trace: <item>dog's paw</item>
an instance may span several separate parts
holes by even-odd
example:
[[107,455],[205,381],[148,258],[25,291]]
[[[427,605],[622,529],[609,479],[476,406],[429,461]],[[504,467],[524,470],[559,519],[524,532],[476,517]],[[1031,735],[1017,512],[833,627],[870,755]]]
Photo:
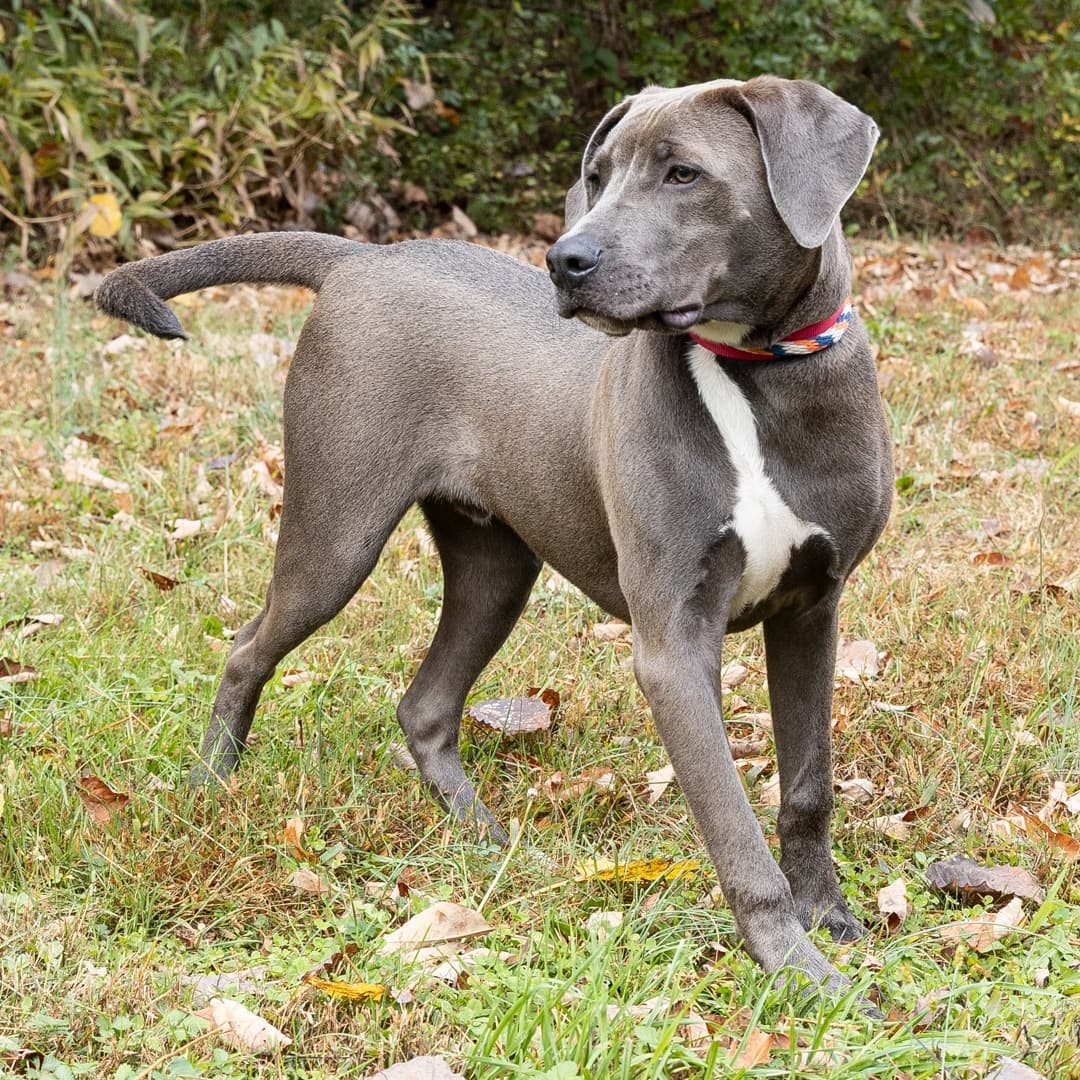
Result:
[[867,929],[851,912],[842,900],[823,903],[795,900],[796,913],[802,926],[807,930],[823,927],[828,931],[833,939],[840,942],[852,942],[860,939],[868,933]]

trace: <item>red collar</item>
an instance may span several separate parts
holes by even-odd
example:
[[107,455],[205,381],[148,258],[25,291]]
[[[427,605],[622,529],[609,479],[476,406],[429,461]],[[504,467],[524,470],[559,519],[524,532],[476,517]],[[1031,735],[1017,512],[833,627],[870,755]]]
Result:
[[819,322],[798,330],[775,343],[760,349],[741,349],[705,339],[691,332],[687,335],[696,343],[721,358],[749,361],[781,359],[809,355],[823,350],[839,341],[850,325],[853,317],[850,297],[833,315]]

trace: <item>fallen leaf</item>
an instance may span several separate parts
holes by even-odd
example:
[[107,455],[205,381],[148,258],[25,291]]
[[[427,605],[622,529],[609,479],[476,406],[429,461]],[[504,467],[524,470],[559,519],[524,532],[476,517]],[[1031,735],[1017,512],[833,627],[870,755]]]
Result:
[[456,205],[451,205],[451,216],[454,223],[460,230],[465,239],[474,239],[478,234],[478,230],[476,225],[467,214]]
[[745,665],[735,662],[729,662],[722,667],[720,676],[722,687],[729,689],[734,688],[742,684],[747,678],[749,674],[749,670]]
[[893,839],[902,841],[909,839],[911,823],[927,815],[932,812],[932,807],[922,806],[894,814],[876,817],[868,820],[866,824],[873,829]]
[[836,674],[855,683],[860,683],[875,678],[879,671],[879,654],[873,642],[866,640],[846,641],[842,639],[838,645],[836,663]]
[[122,223],[122,216],[117,198],[112,192],[98,193],[91,196],[88,201],[95,209],[95,213],[89,224],[88,228],[91,235],[100,238],[110,238],[116,235]]
[[398,740],[393,740],[388,744],[388,748],[395,763],[401,768],[406,771],[418,771],[418,764],[405,743]]
[[659,880],[672,880],[697,877],[701,870],[701,864],[697,860],[687,859],[674,861],[659,858],[618,863],[602,860],[589,860],[578,865],[574,882],[599,881],[633,883],[648,883]]
[[1013,866],[983,866],[963,856],[955,856],[948,859],[931,863],[926,870],[927,881],[935,889],[963,897],[974,898],[988,896],[998,899],[1013,897],[1041,902],[1044,897],[1044,893],[1036,878],[1024,868]]
[[877,899],[879,912],[885,916],[887,930],[891,933],[896,931],[913,909],[907,895],[907,885],[905,879],[899,878],[879,890]]
[[629,624],[621,621],[610,621],[612,622],[597,623],[592,626],[591,633],[596,640],[603,642],[613,642],[630,635],[632,628]]
[[553,711],[548,703],[538,696],[493,699],[475,704],[468,709],[468,715],[475,722],[507,736],[523,735],[548,730],[552,724]]
[[482,915],[474,910],[449,901],[441,901],[435,903],[386,936],[381,949],[382,953],[389,954],[445,942],[460,941],[483,935],[491,931],[492,927]]
[[37,678],[40,673],[30,665],[24,665],[13,659],[5,657],[0,657],[0,683],[19,683],[31,681]]
[[298,815],[287,819],[283,832],[283,840],[291,849],[294,858],[302,862],[317,862],[316,856],[304,849],[301,842],[305,827],[303,819]]
[[282,684],[287,688],[293,688],[314,681],[314,674],[308,670],[290,669],[282,672],[281,679]]
[[0,738],[7,738],[12,736],[16,730],[12,720],[10,714],[5,714],[0,717]]
[[1010,565],[1012,560],[1004,553],[997,551],[977,553],[972,556],[972,563],[977,566],[992,568],[1000,568]]
[[387,995],[387,986],[380,984],[337,982],[320,978],[315,976],[306,975],[301,978],[306,984],[330,996],[353,1001],[380,1001]]
[[198,519],[192,519],[178,518],[173,521],[173,528],[169,535],[170,539],[177,541],[188,539],[196,535],[202,530],[203,522]]
[[331,888],[318,873],[308,867],[301,867],[290,876],[290,884],[298,891],[318,896],[331,892]]
[[435,92],[430,81],[419,82],[407,78],[400,80],[406,101],[410,109],[420,110],[435,102]]
[[1080,840],[1072,836],[1059,831],[1043,822],[1035,815],[1021,810],[1021,815],[1025,824],[1025,831],[1029,837],[1040,835],[1046,840],[1048,844],[1071,860],[1080,858]]
[[728,737],[729,748],[733,761],[761,756],[768,746],[768,739],[747,737],[748,738]]
[[620,911],[596,911],[591,913],[586,921],[586,929],[601,937],[605,936],[622,925],[624,920],[624,913]]
[[1060,396],[1056,398],[1055,404],[1059,411],[1074,418],[1080,419],[1080,401],[1076,401]]
[[652,771],[647,771],[645,775],[648,788],[647,801],[649,805],[655,804],[663,795],[668,787],[675,778],[674,766],[669,763],[659,769]]
[[115,492],[127,492],[131,489],[126,482],[114,480],[102,474],[97,464],[97,460],[93,458],[76,457],[63,461],[61,468],[61,474],[67,482],[84,486],[99,488]]
[[550,707],[553,717],[559,707],[561,702],[561,696],[557,691],[550,687],[542,689],[538,687],[529,687],[526,692],[526,697],[537,697]]
[[981,953],[987,951],[998,941],[1020,925],[1023,918],[1023,901],[1017,896],[999,911],[981,919],[970,920],[945,926],[940,929],[941,937],[947,944],[954,945],[965,944],[970,948]]
[[873,784],[869,779],[856,777],[852,779],[838,781],[835,785],[842,798],[854,803],[859,803],[871,801],[875,794],[875,789]]
[[748,1069],[760,1064],[766,1064],[770,1058],[773,1041],[772,1035],[757,1028],[754,1028],[740,1040],[734,1041],[730,1049],[734,1050],[741,1045],[741,1049],[732,1064],[733,1069]]
[[210,1022],[218,1034],[230,1045],[239,1050],[255,1054],[269,1054],[291,1045],[292,1040],[264,1019],[241,1004],[230,999],[217,997],[212,999],[206,1007],[195,1012],[195,1015]]
[[465,1080],[463,1075],[452,1071],[448,1064],[442,1058],[426,1055],[397,1064],[368,1077],[367,1080]]
[[1001,1059],[998,1068],[986,1075],[985,1080],[1046,1080],[1044,1075],[1012,1058],[1006,1057]]
[[94,823],[100,825],[108,824],[114,815],[120,813],[130,801],[130,796],[113,790],[101,779],[91,773],[85,773],[79,778],[77,789],[79,797]]
[[782,800],[781,784],[779,773],[775,773],[759,786],[759,800],[763,806],[780,807]]
[[219,997],[224,993],[257,993],[263,990],[268,969],[265,965],[228,973],[195,976],[183,975],[178,976],[179,983],[192,987],[192,996],[199,1001],[206,1001],[215,997]]
[[44,613],[35,615],[29,615],[22,618],[10,620],[4,624],[3,629],[13,629],[21,626],[19,637],[24,639],[32,636],[48,626],[57,626],[63,622],[64,616],[58,613]]
[[164,593],[172,590],[180,584],[179,580],[139,566],[140,573],[157,588]]
[[609,792],[614,789],[616,777],[614,771],[604,766],[585,770],[577,776],[565,780],[561,771],[557,771],[540,785],[540,789],[551,802],[558,802],[578,798],[591,791],[602,792]]

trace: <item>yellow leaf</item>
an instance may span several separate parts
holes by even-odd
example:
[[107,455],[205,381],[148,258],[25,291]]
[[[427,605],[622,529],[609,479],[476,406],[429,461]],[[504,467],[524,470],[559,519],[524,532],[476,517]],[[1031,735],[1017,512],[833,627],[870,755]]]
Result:
[[670,881],[685,877],[695,877],[701,870],[701,864],[697,860],[687,859],[676,861],[661,859],[648,859],[619,864],[612,864],[604,860],[596,860],[580,864],[574,880],[579,882],[590,881],[611,881],[631,883],[647,883],[662,879]]
[[88,201],[96,207],[96,213],[89,225],[89,231],[91,235],[105,238],[115,236],[121,227],[122,216],[116,196],[110,192],[92,195]]
[[311,986],[331,996],[356,1001],[379,1001],[386,995],[387,989],[385,985],[377,984],[335,982],[310,975],[304,975],[302,981]]

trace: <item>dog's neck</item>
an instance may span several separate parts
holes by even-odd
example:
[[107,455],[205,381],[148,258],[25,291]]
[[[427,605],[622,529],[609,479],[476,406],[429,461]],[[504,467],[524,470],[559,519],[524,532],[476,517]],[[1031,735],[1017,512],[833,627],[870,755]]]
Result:
[[801,288],[797,289],[793,298],[763,305],[769,316],[768,324],[752,326],[744,323],[713,321],[697,324],[690,335],[691,339],[719,355],[735,359],[767,359],[771,354],[765,351],[780,344],[819,339],[817,347],[788,349],[782,346],[780,354],[811,355],[839,339],[850,324],[850,311],[846,307],[851,287],[851,259],[838,224],[826,241],[807,263]]

